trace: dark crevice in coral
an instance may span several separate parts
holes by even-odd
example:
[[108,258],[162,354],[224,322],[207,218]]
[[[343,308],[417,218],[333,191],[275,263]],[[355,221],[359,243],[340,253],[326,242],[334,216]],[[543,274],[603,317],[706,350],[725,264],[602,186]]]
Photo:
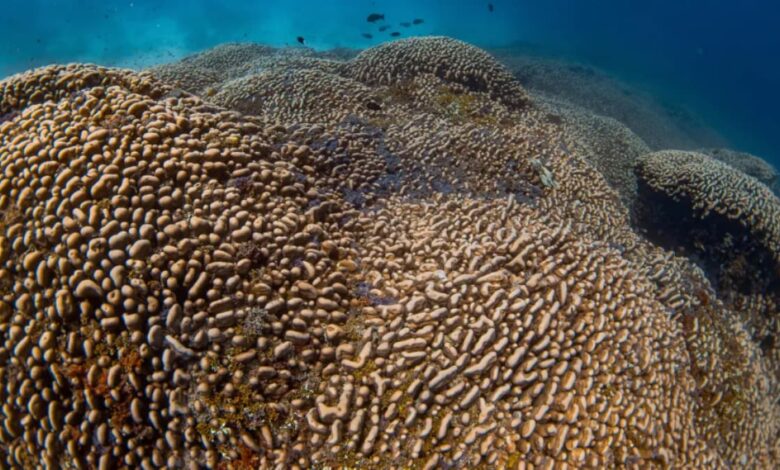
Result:
[[18,116],[18,112],[14,110],[0,114],[0,124],[2,124],[13,119]]
[[637,224],[651,242],[688,258],[702,269],[718,292],[720,298],[725,300],[730,297],[729,293],[750,294],[774,294],[780,301],[780,278],[771,253],[756,240],[747,229],[735,221],[713,212],[701,219],[689,199],[680,197],[676,200],[651,188],[640,180],[638,189],[640,202],[635,215]]

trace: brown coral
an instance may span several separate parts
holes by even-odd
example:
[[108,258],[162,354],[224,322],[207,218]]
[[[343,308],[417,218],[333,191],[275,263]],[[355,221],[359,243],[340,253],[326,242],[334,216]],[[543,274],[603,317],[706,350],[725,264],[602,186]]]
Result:
[[210,100],[214,103],[234,110],[288,123],[340,122],[356,110],[371,111],[365,105],[371,101],[371,92],[361,84],[346,78],[312,69],[288,69],[280,67],[271,71],[239,78],[223,84],[218,92]]
[[[19,115],[2,125],[0,153],[6,171],[0,181],[0,206],[19,215],[5,219],[0,276],[7,282],[2,305],[5,410],[2,440],[12,467],[63,458],[87,466],[175,466],[190,458],[215,465],[219,458],[232,458],[234,450],[217,451],[225,438],[223,423],[245,412],[235,407],[258,406],[265,416],[281,412],[268,401],[284,394],[319,355],[317,341],[299,322],[326,322],[333,315],[324,311],[313,317],[291,315],[295,306],[284,301],[287,288],[278,293],[282,279],[324,279],[343,284],[337,272],[327,273],[343,255],[343,239],[330,240],[327,213],[319,214],[306,176],[272,151],[256,125],[227,113],[200,112],[198,98],[153,99],[167,91],[166,86],[129,72],[112,72],[105,78],[99,68],[49,68],[14,80],[68,76],[45,103],[19,108]],[[242,334],[240,325],[258,308],[273,316],[265,331]],[[262,247],[253,259],[235,257],[247,242]],[[259,375],[247,376],[230,365],[254,361]],[[258,429],[272,420],[259,416],[246,429]],[[141,83],[152,91],[148,95],[132,93]],[[217,383],[225,396],[211,402]],[[320,296],[321,303],[338,294],[333,291]],[[240,192],[235,180],[247,179]],[[84,84],[81,91],[67,83]],[[37,101],[23,96],[19,103]],[[205,398],[194,401],[193,392]]]
[[[658,466],[671,465],[710,466],[718,459],[695,435],[691,380],[678,328],[652,299],[653,291],[647,281],[634,276],[620,257],[594,245],[582,244],[566,226],[547,227],[527,220],[528,209],[497,202],[436,198],[424,205],[395,204],[371,217],[380,222],[359,241],[367,248],[362,266],[373,296],[391,301],[363,308],[367,323],[353,356],[345,358],[309,419],[316,432],[310,441],[325,446],[315,459],[343,463],[342,455],[366,455],[363,465],[383,466],[385,456],[398,465],[429,468],[474,465],[500,467],[521,460],[529,464],[601,467],[621,465]],[[369,373],[356,375],[370,365]]]
[[780,200],[763,184],[739,171],[708,156],[694,152],[672,151],[660,151],[643,156],[638,163],[637,172],[642,182],[650,190],[685,205],[696,218],[718,217],[739,227],[746,232],[749,239],[757,244],[765,253],[776,275],[780,273]]
[[778,194],[780,194],[780,176],[775,168],[768,162],[756,156],[747,153],[735,151],[730,149],[716,148],[710,149],[702,149],[696,150],[699,152],[721,161],[741,171],[746,174],[755,178]]
[[644,193],[643,223],[647,228],[651,237],[663,245],[698,259],[700,264],[714,282],[720,298],[741,317],[744,326],[761,348],[775,374],[780,376],[779,347],[775,340],[780,331],[777,321],[780,275],[780,202],[768,188],[753,178],[723,163],[705,155],[691,152],[667,151],[650,154],[641,158],[637,170]]
[[[492,59],[470,46],[439,38],[404,43],[399,57],[429,57],[438,49],[457,52],[456,69],[425,69],[404,80],[382,85],[348,77],[352,61],[334,65],[310,53],[232,46],[216,54],[212,69],[218,88],[204,98],[244,112],[226,111],[142,74],[84,66],[52,67],[2,82],[14,98],[5,108],[14,113],[0,128],[0,198],[1,376],[4,381],[0,455],[9,468],[58,462],[93,467],[138,467],[307,468],[316,465],[376,468],[454,466],[716,467],[735,462],[771,466],[776,457],[774,378],[764,376],[766,354],[743,332],[733,348],[727,338],[743,331],[742,318],[725,308],[705,277],[687,260],[652,245],[633,232],[619,195],[579,149],[562,148],[564,133],[541,107],[512,105],[518,86],[482,81],[480,67],[496,72]],[[713,400],[713,387],[729,390],[727,400]],[[284,77],[291,77],[294,92],[284,91]],[[353,62],[368,64],[371,50]],[[262,91],[260,106],[249,104]],[[755,422],[748,430],[736,420]]]
[[[171,64],[164,64],[152,68],[148,71],[159,79],[175,85],[185,90],[208,98],[218,91],[225,82],[269,69],[303,69],[314,68],[326,72],[337,73],[341,68],[340,62],[322,58],[312,50],[292,48],[278,49],[264,45],[245,43],[234,43],[221,45]],[[321,55],[330,57],[326,53]]]
[[460,41],[444,37],[424,37],[407,39],[390,42],[364,51],[348,63],[347,73],[358,80],[371,85],[390,85],[397,82],[413,79],[421,74],[432,74],[448,82],[457,83],[473,91],[485,92],[495,99],[511,106],[522,106],[528,102],[528,97],[511,74],[497,61],[485,51]]
[[568,150],[584,156],[606,178],[610,185],[618,191],[626,206],[631,210],[635,207],[637,195],[636,177],[633,170],[637,159],[651,150],[646,143],[623,124],[612,118],[600,116],[585,109],[555,99],[539,96],[536,101],[549,113],[547,119],[553,121],[560,121],[564,141],[563,145]]

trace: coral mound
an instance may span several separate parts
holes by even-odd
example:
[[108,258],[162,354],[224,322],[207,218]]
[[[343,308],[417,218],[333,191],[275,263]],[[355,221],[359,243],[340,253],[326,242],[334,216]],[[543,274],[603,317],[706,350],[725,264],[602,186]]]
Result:
[[391,42],[364,51],[349,63],[347,69],[349,75],[364,83],[375,85],[389,85],[406,80],[410,80],[423,73],[433,74],[446,81],[460,84],[473,91],[487,92],[491,97],[511,106],[522,106],[529,101],[528,96],[508,70],[488,53],[467,43],[445,37],[424,37],[405,39]]
[[[86,67],[48,68],[15,78],[5,85],[20,90],[15,81],[67,76],[52,88],[49,101],[16,109],[19,113],[0,127],[0,161],[6,171],[0,179],[3,236],[0,240],[2,299],[4,400],[2,442],[14,465],[27,467],[41,461],[53,465],[62,458],[83,466],[176,467],[189,458],[216,463],[215,449],[226,435],[211,433],[248,410],[235,411],[229,418],[205,408],[213,397],[212,386],[234,373],[228,395],[242,394],[245,404],[262,407],[266,401],[254,394],[261,381],[266,395],[287,391],[286,385],[273,385],[268,374],[276,376],[275,361],[287,371],[283,380],[289,380],[299,361],[320,354],[312,348],[295,351],[290,342],[273,345],[258,336],[277,311],[257,316],[256,298],[268,296],[279,269],[303,281],[340,282],[337,272],[331,278],[322,259],[339,255],[341,240],[332,241],[317,220],[327,221],[327,212],[314,216],[329,199],[323,194],[316,199],[305,176],[271,153],[270,142],[257,125],[225,112],[208,112],[195,97],[154,99],[170,90],[168,86],[131,73]],[[248,377],[225,367],[228,357],[238,365],[254,359],[258,345],[269,354],[263,374]],[[299,347],[310,341],[308,332],[279,332]],[[206,346],[232,351],[230,355],[204,356]],[[19,103],[37,101],[33,97],[16,95]],[[327,321],[331,314],[322,312],[314,322]],[[148,88],[149,94],[133,93],[136,88]],[[193,444],[204,453],[188,453]],[[204,401],[191,400],[196,391]]]
[[89,88],[97,86],[120,86],[137,93],[148,94],[158,99],[167,88],[155,89],[150,74],[135,74],[127,70],[122,70],[93,66],[86,67],[74,64],[66,66],[50,66],[37,69],[10,77],[0,82],[0,114],[6,115],[5,120],[9,119],[9,115],[18,113],[26,107],[48,101],[56,101]]
[[637,169],[643,198],[642,221],[652,239],[693,259],[706,271],[720,297],[741,319],[769,362],[768,368],[780,378],[780,349],[778,315],[780,311],[780,200],[765,186],[755,179],[724,163],[702,154],[678,151],[663,151],[646,155],[640,159]]
[[337,122],[343,120],[355,110],[364,107],[364,103],[369,101],[370,91],[355,81],[314,69],[292,70],[276,69],[270,71],[238,78],[223,84],[219,92],[211,98],[212,103],[249,114],[263,115],[268,119],[276,119],[285,122],[307,123],[316,122]]
[[780,201],[765,185],[724,163],[702,154],[682,151],[659,151],[639,158],[637,169],[638,176],[648,189],[689,207],[695,218],[705,219],[711,216],[721,218],[724,222],[731,222],[746,231],[749,238],[764,250],[769,262],[773,262],[776,275],[780,275]]
[[537,96],[536,99],[540,106],[549,113],[545,119],[554,122],[559,122],[563,129],[562,138],[567,149],[584,156],[606,179],[619,194],[628,208],[633,209],[636,204],[637,190],[636,176],[633,170],[637,159],[651,150],[646,143],[624,125],[617,120],[595,114],[587,110],[562,101],[544,96]]
[[717,148],[713,149],[702,149],[696,150],[699,152],[721,161],[760,181],[780,196],[780,176],[775,168],[763,159],[753,155],[728,149]]
[[[771,299],[753,294],[725,295],[689,260],[651,243],[631,228],[628,208],[607,181],[606,159],[594,166],[574,137],[539,103],[516,107],[517,93],[485,53],[456,41],[435,37],[386,46],[397,59],[414,50],[438,66],[389,85],[350,77],[377,49],[343,62],[306,52],[231,46],[176,65],[206,71],[218,81],[201,98],[182,91],[159,71],[138,73],[78,65],[40,69],[1,82],[4,119],[0,123],[0,390],[0,460],[4,467],[153,468],[554,468],[725,468],[731,465],[771,468],[778,462],[777,348],[766,340],[774,324],[753,322],[750,312],[770,312]],[[588,129],[586,119],[571,128]]]
[[176,63],[160,65],[149,70],[156,77],[190,92],[206,97],[212,96],[225,82],[263,71],[269,68],[311,68],[318,67],[325,71],[334,72],[339,70],[340,62],[321,58],[312,50],[295,48],[277,49],[272,47],[255,44],[238,43],[221,45],[182,60]]

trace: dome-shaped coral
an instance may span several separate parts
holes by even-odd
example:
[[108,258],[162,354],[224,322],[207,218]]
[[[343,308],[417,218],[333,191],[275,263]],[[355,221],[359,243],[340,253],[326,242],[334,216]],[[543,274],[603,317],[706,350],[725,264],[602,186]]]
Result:
[[547,120],[557,123],[563,128],[562,135],[566,148],[583,156],[599,171],[619,194],[628,208],[633,209],[636,203],[637,193],[636,176],[633,171],[637,158],[649,152],[650,148],[625,125],[612,118],[601,116],[582,108],[545,96],[535,96],[535,100],[548,113]]
[[365,106],[370,100],[371,92],[361,84],[346,78],[312,69],[292,70],[281,68],[239,78],[223,84],[219,92],[210,99],[213,103],[248,114],[258,115],[270,120],[277,120],[286,123],[339,122],[357,110],[365,112],[372,111]]
[[227,83],[240,78],[266,71],[313,69],[324,72],[338,74],[343,64],[339,61],[326,59],[334,54],[318,54],[309,49],[287,48],[280,49],[256,44],[242,44],[238,43],[221,45],[171,64],[164,64],[152,68],[148,71],[161,80],[208,99],[216,93]]
[[473,91],[484,92],[510,106],[521,106],[527,103],[529,97],[507,69],[486,52],[469,44],[454,39],[443,37],[424,37],[397,40],[368,49],[349,62],[346,69],[348,74],[360,81],[372,85],[390,85],[400,81],[410,80],[421,74],[432,74],[448,82],[460,84]]
[[[312,360],[318,359],[332,315],[345,322],[344,313],[329,311],[293,313],[300,305],[282,303],[275,293],[288,279],[297,281],[298,289],[326,289],[319,301],[322,306],[343,294],[326,286],[345,282],[333,268],[349,247],[347,239],[329,237],[328,197],[311,192],[311,178],[273,153],[261,127],[229,113],[214,114],[201,109],[198,98],[154,99],[169,87],[128,72],[106,72],[89,66],[43,70],[48,77],[68,73],[69,80],[53,86],[49,101],[19,109],[18,115],[0,126],[0,161],[5,171],[0,177],[2,314],[4,398],[2,438],[11,467],[64,459],[92,467],[177,465],[188,459],[215,463],[228,434],[220,434],[227,419],[236,430],[254,415],[243,406],[253,406],[256,414],[271,413],[272,399],[285,393]],[[253,361],[257,375],[244,375],[229,366]],[[147,95],[111,83],[140,83],[151,91]],[[284,148],[283,154],[305,155],[306,149]],[[213,403],[216,386],[226,401]],[[17,95],[19,103],[35,101],[32,97]],[[192,400],[193,392],[202,398],[202,407]],[[85,83],[81,91],[69,83]]]
[[775,168],[765,160],[753,155],[728,149],[716,148],[712,149],[700,149],[699,152],[721,161],[741,171],[746,174],[755,178],[778,194],[780,194],[780,176]]
[[[685,206],[696,219],[715,217],[742,229],[764,252],[767,261],[774,264],[775,273],[780,275],[780,201],[765,185],[724,163],[702,154],[682,151],[661,151],[648,154],[640,158],[637,167],[637,174],[648,190]],[[681,223],[675,219],[674,224]]]
[[[368,468],[466,466],[714,467],[730,464],[770,467],[775,462],[777,404],[762,348],[689,260],[652,245],[631,230],[627,210],[595,165],[565,144],[564,130],[537,107],[515,108],[500,85],[473,88],[482,59],[456,72],[423,71],[397,87],[337,75],[310,53],[228,48],[213,70],[226,67],[213,94],[230,112],[143,74],[84,66],[50,67],[2,81],[4,122],[0,123],[0,349],[1,402],[0,453],[5,467],[24,468],[39,464],[102,467],[308,468],[317,464]],[[443,49],[483,58],[478,49],[437,38]],[[247,106],[262,87],[262,107]]]

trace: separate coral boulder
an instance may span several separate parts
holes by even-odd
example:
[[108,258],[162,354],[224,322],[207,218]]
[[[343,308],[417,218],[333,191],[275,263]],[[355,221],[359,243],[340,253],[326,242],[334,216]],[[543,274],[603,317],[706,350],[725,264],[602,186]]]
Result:
[[[780,201],[764,184],[726,164],[705,155],[692,152],[664,151],[646,155],[640,159],[637,168],[640,184],[641,209],[640,222],[652,240],[695,261],[706,273],[721,300],[740,317],[744,326],[769,362],[768,369],[780,378],[780,326],[777,321],[780,310]],[[705,304],[709,303],[710,295],[699,293]]]
[[[722,237],[723,250],[728,251],[745,242],[753,246],[751,251],[737,250],[742,253],[754,253],[757,257],[751,265],[753,269],[764,264],[776,277],[780,271],[780,200],[764,185],[755,179],[728,165],[703,154],[681,151],[660,151],[640,157],[637,167],[637,174],[647,191],[673,202],[688,213],[687,222],[708,227],[709,234]],[[682,227],[684,221],[672,218],[668,223]],[[691,238],[690,243],[696,244],[697,240]]]

